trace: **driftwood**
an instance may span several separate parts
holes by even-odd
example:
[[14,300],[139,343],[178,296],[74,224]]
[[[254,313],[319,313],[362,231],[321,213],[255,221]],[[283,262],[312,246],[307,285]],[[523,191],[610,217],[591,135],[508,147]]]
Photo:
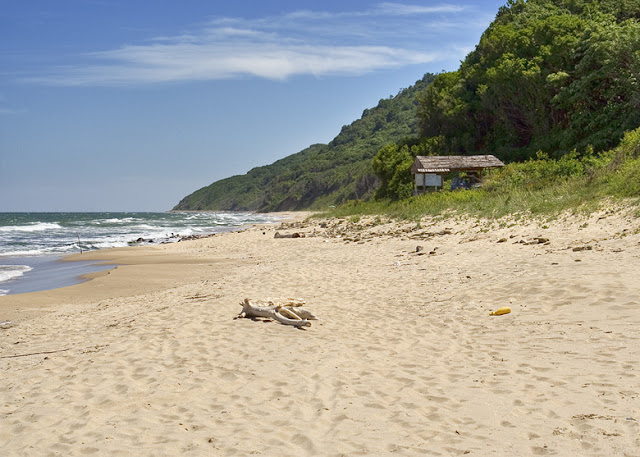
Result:
[[306,302],[300,299],[293,299],[258,301],[252,303],[250,299],[246,298],[240,304],[243,308],[238,317],[244,317],[248,318],[261,317],[270,318],[279,322],[285,325],[292,325],[298,327],[308,327],[312,325],[309,321],[317,319],[313,313],[301,306]]
[[306,234],[302,233],[296,232],[292,234],[281,234],[278,232],[276,232],[274,236],[274,238],[304,238]]
[[33,352],[33,353],[20,354],[14,355],[0,356],[0,358],[4,359],[5,358],[13,358],[30,356],[34,355],[51,354],[60,352],[64,352],[69,350],[72,348],[65,348],[65,349],[50,351]]
[[0,329],[7,329],[13,326],[14,325],[13,322],[9,321],[4,321],[0,322]]

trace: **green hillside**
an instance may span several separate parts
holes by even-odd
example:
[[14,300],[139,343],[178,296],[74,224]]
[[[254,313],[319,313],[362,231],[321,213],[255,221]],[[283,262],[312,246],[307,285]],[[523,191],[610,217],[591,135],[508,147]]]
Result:
[[483,34],[475,50],[468,55],[458,70],[439,74],[428,88],[419,94],[418,114],[420,129],[419,138],[386,146],[374,157],[374,168],[381,181],[376,197],[400,200],[411,196],[412,184],[409,169],[415,155],[494,154],[506,163],[526,161],[542,153],[556,160],[569,154],[578,157],[589,157],[617,146],[625,133],[640,126],[640,0],[512,0],[500,9],[494,21]]
[[458,70],[425,77],[393,98],[381,100],[377,107],[364,112],[362,118],[347,126],[329,145],[316,145],[268,166],[253,169],[248,174],[219,181],[186,197],[175,209],[209,210],[279,210],[321,208],[355,199],[367,200],[373,197],[395,200],[409,198],[412,186],[409,168],[415,155],[444,154],[493,154],[508,163],[525,161],[543,154],[554,160],[570,155],[576,159],[587,158],[616,147],[625,133],[640,127],[640,0],[509,0],[497,13],[496,18],[483,34],[476,47],[461,64]]
[[475,50],[468,55],[457,71],[440,74],[429,88],[420,95],[419,115],[422,137],[440,137],[441,152],[465,154],[490,153],[508,161],[520,161],[534,156],[540,150],[558,157],[575,149],[582,150],[590,148],[597,152],[616,146],[625,132],[640,126],[640,0],[513,0],[500,9],[494,21],[483,34]]
[[425,89],[436,75],[428,74],[409,88],[401,90],[395,97],[380,100],[376,107],[365,110],[360,119],[342,128],[341,132],[328,144],[317,144],[266,166],[254,168],[246,174],[226,178],[196,191],[182,200],[173,210],[241,210],[264,211],[294,210],[310,208],[320,208],[350,200],[370,198],[380,182],[371,169],[371,160],[381,147],[419,134],[416,114],[417,94]]

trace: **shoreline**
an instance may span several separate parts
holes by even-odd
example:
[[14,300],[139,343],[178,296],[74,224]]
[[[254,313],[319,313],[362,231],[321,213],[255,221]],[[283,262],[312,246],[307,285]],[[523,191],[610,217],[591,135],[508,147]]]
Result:
[[[132,449],[151,455],[179,455],[188,449],[198,454],[233,455],[383,455],[394,452],[404,455],[635,455],[640,444],[640,337],[640,285],[637,280],[640,269],[640,220],[621,212],[602,211],[596,214],[535,221],[484,221],[460,217],[424,219],[420,225],[373,219],[290,221],[186,242],[109,252],[121,266],[79,286],[31,295],[32,314],[0,333],[1,386],[6,398],[0,420],[0,450],[10,454],[44,455],[52,450],[72,456],[93,453],[127,455]],[[300,297],[319,318],[306,330],[258,320],[236,319],[243,298],[262,299]],[[489,312],[508,305],[512,313],[489,317]],[[108,254],[104,251],[92,251],[97,258]]]
[[[27,293],[31,294],[41,292],[46,292],[74,286],[108,274],[107,269],[112,270],[119,263],[111,261],[109,254],[93,256],[90,254],[99,252],[104,253],[115,252],[114,257],[119,256],[118,252],[122,249],[137,249],[169,243],[145,244],[132,244],[115,248],[96,249],[77,253],[46,254],[31,256],[0,256],[0,265],[3,260],[9,265],[23,265],[28,264],[31,270],[24,274],[29,277],[19,277],[8,283],[9,293],[1,295],[14,297]],[[233,231],[241,231],[253,225],[262,225],[261,224],[250,224],[234,227],[219,227],[213,232],[204,234],[183,236],[179,238],[180,242],[191,241]],[[283,220],[296,220],[308,216],[310,212],[277,212],[268,214],[275,220],[265,225],[275,224]],[[68,262],[76,264],[75,268],[64,264]],[[24,302],[21,298],[16,298],[15,302]],[[0,319],[2,311],[2,301],[0,301]],[[37,296],[36,301],[40,302],[44,300]],[[203,211],[196,211],[192,213],[203,213]],[[209,213],[215,214],[220,213],[213,211]],[[4,283],[0,283],[1,290]],[[43,272],[42,268],[43,264],[45,268]]]
[[84,276],[103,270],[107,267],[88,260],[78,259],[74,262],[70,263],[64,261],[65,255],[61,254],[46,254],[26,257],[18,256],[0,256],[0,265],[11,266],[23,266],[29,269],[20,276],[0,283],[0,289],[5,289],[9,292],[0,296],[45,291],[75,285],[85,281]]

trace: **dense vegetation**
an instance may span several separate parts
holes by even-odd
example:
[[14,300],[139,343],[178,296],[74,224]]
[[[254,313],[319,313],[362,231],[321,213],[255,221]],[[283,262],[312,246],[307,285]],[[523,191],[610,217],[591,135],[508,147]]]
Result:
[[555,159],[568,154],[589,155],[615,147],[624,133],[640,125],[640,0],[513,0],[500,9],[495,20],[485,32],[475,50],[468,55],[457,71],[439,74],[427,90],[420,93],[418,111],[421,138],[383,148],[373,162],[382,181],[377,197],[397,199],[407,198],[411,188],[410,174],[395,171],[407,169],[416,154],[493,154],[506,162],[522,161],[534,157],[541,151]]
[[473,153],[489,152],[509,161],[530,158],[540,149],[557,157],[574,149],[583,150],[590,145],[597,152],[616,146],[624,132],[640,125],[640,11],[640,1],[618,0],[599,1],[569,0],[517,0],[500,9],[494,22],[485,32],[475,50],[468,55],[458,71],[439,75],[431,86],[420,97],[420,125],[424,137],[444,136],[443,152]]
[[[220,181],[185,198],[175,209],[236,209],[269,210],[320,208],[350,200],[368,200],[375,195],[380,204],[394,206],[389,200],[413,205],[410,167],[415,155],[444,154],[493,154],[511,165],[499,172],[483,191],[475,193],[443,193],[418,197],[425,205],[424,210],[467,200],[474,205],[489,195],[510,195],[503,205],[504,209],[517,200],[518,186],[524,186],[521,192],[557,191],[556,180],[581,179],[606,194],[616,194],[601,181],[624,168],[620,154],[611,152],[619,143],[624,134],[640,127],[640,0],[510,0],[498,12],[494,21],[483,34],[478,44],[456,71],[427,76],[393,98],[381,100],[377,107],[364,112],[361,119],[348,126],[328,145],[316,145],[266,167],[257,168],[244,175]],[[631,172],[637,156],[626,154]],[[548,170],[574,170],[566,176]]]
[[246,174],[223,179],[203,188],[184,198],[174,209],[179,210],[247,210],[266,211],[293,210],[309,208],[323,208],[353,199],[369,199],[379,184],[379,180],[372,171],[371,159],[382,146],[417,136],[419,131],[416,117],[417,97],[431,82],[436,75],[428,74],[409,88],[401,90],[396,96],[380,100],[376,107],[364,110],[362,117],[351,124],[343,127],[340,133],[328,144],[316,144],[298,153],[284,158],[270,165],[252,169]]
[[490,172],[483,188],[471,191],[448,191],[428,193],[400,200],[352,201],[319,215],[333,217],[372,215],[384,215],[394,218],[419,221],[424,215],[437,215],[453,212],[488,218],[498,218],[506,215],[533,216],[553,216],[564,211],[576,213],[598,209],[601,203],[617,199],[629,199],[640,204],[640,128],[626,134],[618,147],[598,154],[586,155],[568,154],[559,158],[552,158],[543,154],[520,163],[514,162],[501,169]]

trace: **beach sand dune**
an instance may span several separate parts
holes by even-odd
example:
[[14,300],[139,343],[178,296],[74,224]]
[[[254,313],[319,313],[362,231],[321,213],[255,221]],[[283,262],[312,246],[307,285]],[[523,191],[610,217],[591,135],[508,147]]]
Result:
[[[374,455],[485,455],[640,456],[640,342],[639,221],[620,212],[603,212],[591,216],[542,222],[478,221],[462,218],[424,220],[420,226],[369,220],[305,222],[263,227],[170,245],[91,253],[96,258],[113,259],[120,267],[87,283],[51,292],[0,297],[0,312],[10,313],[16,325],[0,332],[0,454],[4,456],[93,455],[339,456]],[[301,297],[320,319],[305,331],[266,320],[235,319],[243,298]],[[489,317],[490,310],[509,305],[511,314]],[[273,238],[275,234],[305,234],[299,238]]]

